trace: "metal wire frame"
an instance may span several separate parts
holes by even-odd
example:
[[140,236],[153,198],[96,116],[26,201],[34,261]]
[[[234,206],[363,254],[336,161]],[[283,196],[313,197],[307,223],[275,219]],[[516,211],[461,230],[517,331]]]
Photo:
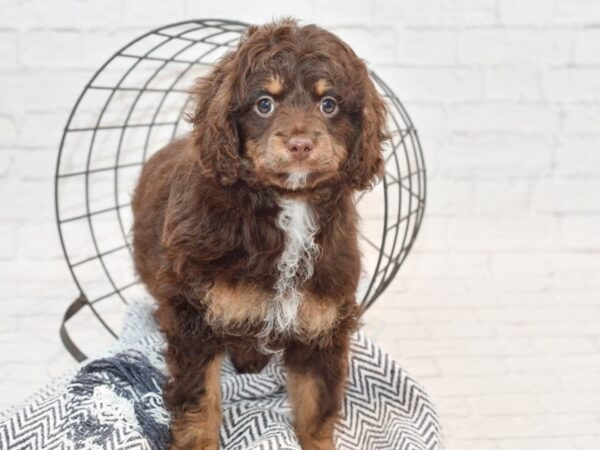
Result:
[[[216,19],[203,19],[176,23],[150,31],[123,47],[101,66],[84,88],[68,118],[60,145],[55,174],[55,210],[60,240],[68,267],[80,294],[66,312],[61,329],[61,336],[66,347],[77,360],[85,358],[66,330],[65,323],[86,305],[102,326],[113,336],[118,336],[99,311],[96,305],[110,298],[119,298],[123,303],[128,303],[128,291],[140,283],[132,272],[130,282],[119,284],[115,279],[108,258],[122,251],[131,252],[128,231],[122,212],[131,205],[129,201],[119,201],[124,188],[120,185],[120,173],[129,169],[141,169],[150,152],[155,150],[150,141],[154,130],[167,128],[171,130],[166,140],[173,139],[184,126],[184,115],[190,103],[190,96],[185,97],[174,120],[164,121],[158,120],[169,94],[187,94],[188,90],[177,87],[178,83],[198,67],[206,68],[213,65],[205,59],[218,55],[218,51],[233,48],[247,24],[241,22]],[[371,306],[393,280],[414,242],[423,218],[426,197],[425,166],[417,133],[405,109],[393,91],[373,72],[369,73],[389,107],[389,125],[394,136],[386,158],[386,172],[379,186],[383,193],[381,236],[373,238],[361,233],[362,243],[377,252],[376,262],[369,272],[371,276],[359,301],[364,311]],[[91,133],[84,169],[64,170],[61,163],[73,152],[66,144],[67,138],[78,133]],[[83,179],[84,211],[66,217],[61,210],[62,201],[67,194],[61,187],[61,181]],[[122,240],[121,244],[102,250],[94,219],[108,213],[115,213]],[[70,251],[67,243],[71,237],[65,225],[82,222],[88,226],[92,255],[78,258]],[[114,164],[94,167],[92,163],[97,142],[103,138],[99,134],[111,131],[120,133],[114,151]],[[78,277],[76,270],[93,262],[99,263],[101,272],[108,283],[108,290],[100,295],[91,294],[86,283]],[[90,126],[75,126],[76,119],[83,114],[79,110],[84,98],[91,92],[107,92],[108,96],[99,110],[94,112],[97,116]],[[92,177],[97,175],[112,175],[112,203],[109,207],[93,208],[91,194],[93,184]],[[107,125],[103,123],[113,100],[121,92],[134,95],[122,123]],[[132,129],[145,130],[142,154],[138,161],[123,162],[122,157],[127,151],[125,133]],[[132,119],[137,106],[146,92],[161,96],[155,103],[154,111],[143,123],[135,123]],[[99,84],[98,80],[115,60],[130,60],[131,64],[113,85]],[[144,82],[135,86],[124,85],[127,78],[149,60],[157,65]],[[159,88],[151,86],[165,68],[173,63],[183,66],[178,74],[172,78],[167,86]],[[182,45],[167,57],[156,56],[156,52],[163,50],[174,41]],[[199,44],[208,49],[190,59],[181,56]],[[135,46],[150,38],[159,41],[136,54]],[[363,193],[355,199],[359,207],[362,199],[370,193]],[[208,31],[198,38],[194,33]]]

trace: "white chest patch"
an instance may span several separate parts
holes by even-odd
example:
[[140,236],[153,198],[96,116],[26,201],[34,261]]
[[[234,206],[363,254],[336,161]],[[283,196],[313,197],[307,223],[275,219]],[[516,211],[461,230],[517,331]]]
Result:
[[303,296],[300,289],[302,282],[312,276],[314,259],[318,255],[319,249],[314,239],[318,229],[312,208],[305,201],[290,199],[284,199],[279,202],[282,209],[278,218],[278,226],[284,231],[286,238],[285,247],[277,264],[279,275],[275,285],[275,293],[268,311],[263,332],[265,336],[273,332],[285,335],[298,330],[298,310]]

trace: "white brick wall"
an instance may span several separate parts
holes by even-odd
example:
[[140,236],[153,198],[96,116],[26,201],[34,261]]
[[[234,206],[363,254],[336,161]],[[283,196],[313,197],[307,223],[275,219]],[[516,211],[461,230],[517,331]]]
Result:
[[596,0],[447,0],[303,1],[284,7],[275,0],[208,2],[187,0],[153,1],[0,0],[0,408],[18,401],[73,364],[59,342],[57,330],[61,314],[76,292],[61,254],[53,219],[53,173],[58,143],[71,106],[94,70],[122,45],[154,26],[197,17],[223,17],[259,23],[284,13],[326,26],[350,42],[399,94],[420,132],[429,171],[428,210],[417,244],[394,283],[366,317],[368,333],[422,381],[437,402],[451,449],[539,449],[584,450],[600,448],[600,115],[600,3]]

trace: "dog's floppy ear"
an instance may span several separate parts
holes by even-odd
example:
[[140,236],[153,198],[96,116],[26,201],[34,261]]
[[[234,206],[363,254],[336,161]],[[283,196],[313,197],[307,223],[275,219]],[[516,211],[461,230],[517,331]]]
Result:
[[386,130],[386,106],[377,91],[365,68],[363,78],[363,84],[365,92],[362,111],[360,115],[361,131],[354,148],[347,162],[349,179],[352,186],[359,191],[371,188],[384,174],[385,166],[382,154],[382,144],[388,137]]
[[223,185],[230,185],[235,183],[238,177],[240,163],[238,134],[233,115],[235,108],[233,104],[236,79],[236,71],[234,66],[235,54],[232,52],[225,55],[210,74],[199,79],[193,89],[192,94],[196,103],[196,108],[190,119],[194,126],[193,138],[198,154],[198,162],[203,173],[214,178]]

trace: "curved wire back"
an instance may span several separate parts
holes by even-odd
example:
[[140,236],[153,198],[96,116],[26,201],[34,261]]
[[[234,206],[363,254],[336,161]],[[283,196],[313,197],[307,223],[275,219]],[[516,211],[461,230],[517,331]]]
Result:
[[[79,306],[86,306],[108,332],[116,338],[125,303],[133,299],[146,297],[147,293],[135,275],[132,264],[130,231],[132,220],[130,208],[131,196],[141,168],[147,158],[178,135],[190,130],[184,118],[191,105],[188,89],[196,78],[206,74],[218,58],[235,47],[247,24],[230,20],[204,19],[172,24],[146,33],[118,51],[99,69],[86,86],[71,112],[60,144],[55,179],[56,220],[65,257],[74,280],[80,292]],[[417,134],[403,106],[391,90],[374,72],[370,75],[388,106],[388,126],[393,138],[385,145],[386,169],[385,178],[371,191],[357,196],[357,205],[362,218],[361,245],[365,270],[358,297],[363,308],[368,308],[391,282],[414,242],[422,220],[425,206],[425,167]]]

